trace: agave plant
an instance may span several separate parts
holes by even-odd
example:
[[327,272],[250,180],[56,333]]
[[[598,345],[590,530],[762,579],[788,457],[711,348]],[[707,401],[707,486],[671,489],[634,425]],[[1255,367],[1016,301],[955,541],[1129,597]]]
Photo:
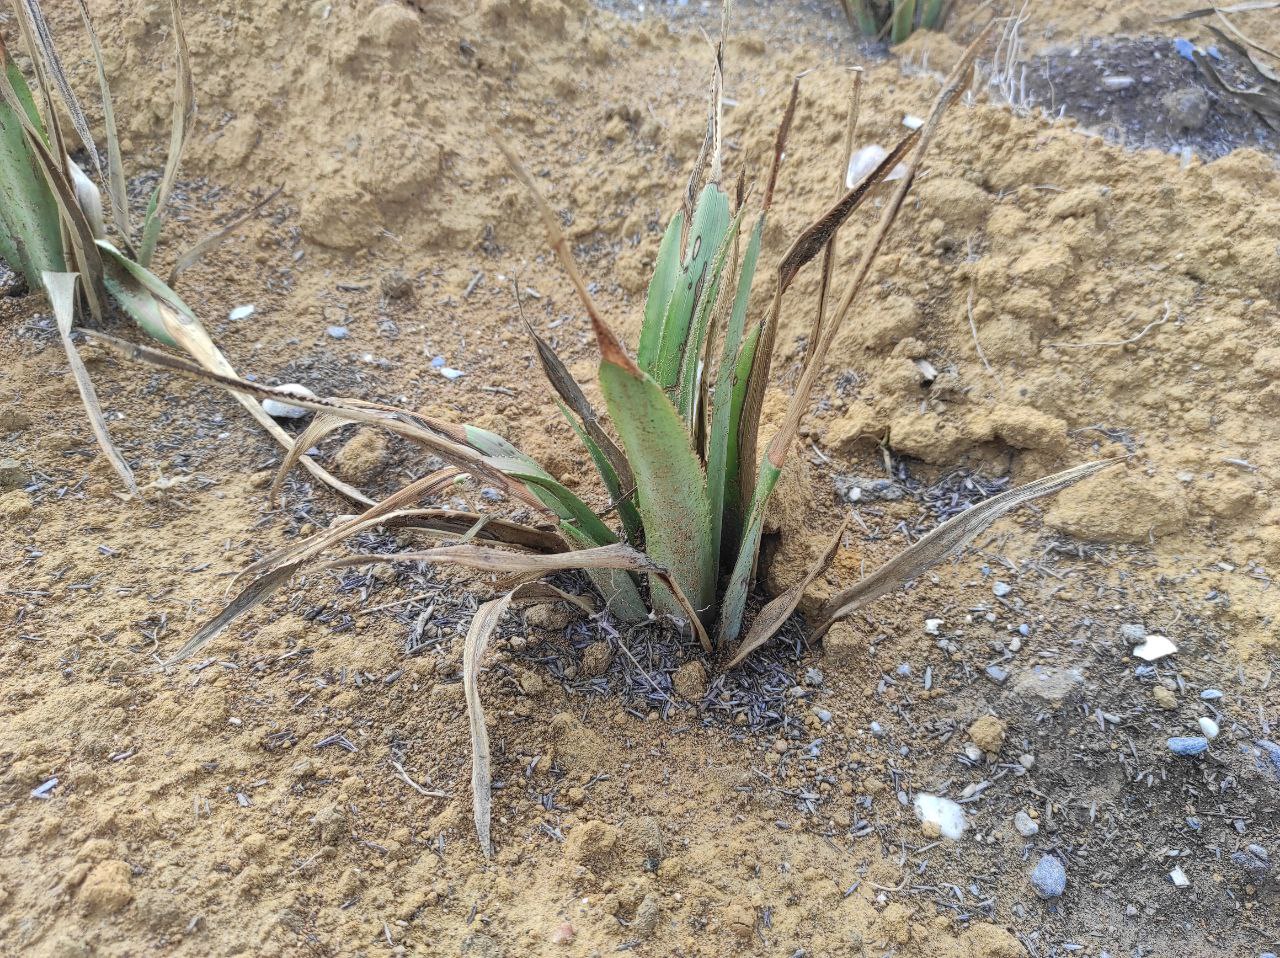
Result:
[[842,8],[851,26],[867,37],[880,38],[887,34],[892,44],[904,42],[916,29],[937,30],[942,28],[951,5],[950,0],[840,0]]
[[[374,424],[421,445],[446,463],[355,518],[257,560],[245,572],[253,581],[164,664],[182,661],[332,547],[357,533],[382,525],[420,530],[454,543],[392,554],[342,556],[317,565],[321,569],[375,563],[450,563],[509,576],[510,591],[480,606],[464,642],[463,674],[474,747],[473,776],[477,832],[486,855],[490,852],[488,740],[478,692],[479,667],[489,638],[512,601],[559,598],[630,624],[658,618],[693,632],[716,667],[731,668],[775,634],[840,546],[843,528],[805,579],[761,608],[743,635],[747,602],[753,588],[764,516],[833,340],[868,275],[943,114],[965,88],[981,36],[947,80],[926,123],[798,237],[779,263],[773,301],[763,318],[750,322],[748,305],[767,219],[797,98],[794,84],[754,223],[740,246],[748,207],[740,186],[732,197],[719,185],[718,68],[708,133],[681,210],[674,216],[660,243],[635,354],[626,348],[596,307],[551,209],[509,150],[507,160],[536,201],[547,232],[592,324],[600,359],[598,374],[607,416],[594,408],[550,345],[529,328],[542,367],[560,398],[559,409],[598,471],[609,506],[598,510],[502,437],[475,426],[446,423],[411,411],[350,400],[289,400],[319,413],[284,460],[270,495],[275,498],[298,453],[347,422]],[[809,354],[785,418],[758,455],[762,402],[784,293],[804,266],[835,243],[841,224],[900,161],[906,168],[868,239],[839,303],[827,316],[828,258]],[[935,529],[866,578],[828,599],[810,626],[817,635],[876,597],[901,586],[967,543],[997,518],[1030,499],[1059,490],[1108,464],[1088,463],[994,497]],[[420,505],[465,477],[501,487],[532,521]],[[211,374],[164,353],[98,336],[131,356],[248,394],[279,397],[273,390],[235,378]],[[552,571],[584,569],[601,597],[567,595],[536,580]]]
[[[139,224],[132,222],[112,98],[97,33],[84,0],[75,0],[95,59],[106,144],[105,167],[83,110],[64,70],[39,0],[14,0],[15,18],[31,60],[32,86],[0,39],[0,255],[32,290],[45,290],[55,308],[76,308],[75,283],[56,278],[54,290],[45,277],[77,275],[84,304],[95,322],[101,322],[108,304],[121,310],[155,341],[184,350],[206,369],[234,376],[235,371],[172,287],[179,276],[273,198],[277,191],[177,257],[164,282],[151,269],[195,110],[190,61],[177,0],[170,0],[176,55],[176,73],[168,153],[164,168]],[[129,465],[112,444],[86,372],[76,357],[69,330],[63,341],[96,437],[112,466],[131,492],[138,491]],[[249,396],[236,397],[276,440],[288,449],[291,439]],[[373,502],[308,459],[303,464],[321,480],[360,503]],[[82,150],[87,169],[71,157]],[[104,185],[108,201],[105,208],[99,182]]]

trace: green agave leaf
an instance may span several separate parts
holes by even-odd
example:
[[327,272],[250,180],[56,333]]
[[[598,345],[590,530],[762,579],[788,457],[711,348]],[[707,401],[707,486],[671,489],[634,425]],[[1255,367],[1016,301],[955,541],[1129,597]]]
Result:
[[873,37],[878,35],[880,27],[877,21],[874,11],[871,6],[871,0],[845,0],[847,11],[851,2],[854,16],[861,32],[866,36]]
[[[7,97],[0,104],[0,254],[15,271],[21,273],[32,291],[42,288],[42,272],[61,272],[65,269],[57,203],[44,178],[39,162],[30,149],[21,119]],[[43,135],[43,128],[29,88],[21,72],[0,43],[4,75],[13,98],[22,109],[29,124]]]
[[[468,425],[464,427],[467,443],[485,455],[490,465],[515,479],[520,480],[561,519],[560,530],[579,550],[618,542],[617,536],[586,504],[552,477],[535,461],[502,437],[478,427]],[[646,618],[649,612],[629,571],[617,569],[589,569],[588,574],[604,598],[609,609],[620,621],[637,622]]]
[[921,14],[920,25],[922,29],[933,30],[939,29],[941,25],[943,6],[943,0],[926,0]]
[[673,390],[677,385],[694,315],[712,259],[728,226],[730,218],[728,196],[715,184],[708,184],[702,191],[687,238],[686,255],[676,279],[662,332],[654,367],[653,379],[665,390]]
[[564,521],[573,523],[596,545],[607,545],[618,541],[616,534],[577,496],[548,474],[528,457],[521,454],[516,457],[485,456],[487,464],[507,475],[522,481]]
[[684,222],[684,213],[680,210],[671,220],[660,244],[653,275],[649,285],[637,358],[639,364],[649,375],[654,375],[658,350],[680,263],[680,243]]
[[745,211],[742,207],[725,230],[702,283],[702,289],[686,339],[686,344],[681,364],[677,408],[685,420],[691,434],[699,412],[697,400],[701,371],[699,366],[703,359],[705,341],[714,307],[718,299],[725,265]]
[[[715,557],[710,538],[710,518],[705,474],[681,418],[661,387],[629,359],[611,330],[598,320],[595,329],[601,352],[600,381],[604,397],[636,479],[639,512],[644,524],[647,553],[670,573],[696,609],[703,614],[713,606],[716,580]],[[661,613],[683,617],[682,607],[660,582],[651,580],[654,608]]]
[[[707,450],[708,497],[712,526],[712,538],[719,556],[727,511],[737,517],[740,506],[740,486],[737,461],[738,425],[734,412],[740,413],[746,389],[746,378],[741,369],[742,336],[753,278],[760,251],[765,216],[761,215],[752,231],[738,277],[734,303],[723,344],[711,406],[712,410]],[[746,361],[748,374],[754,357],[754,343],[759,337],[756,329]],[[731,523],[732,535],[736,536],[738,522]]]
[[103,253],[104,283],[108,292],[123,310],[152,338],[166,345],[180,347],[171,330],[173,322],[196,326],[200,325],[193,312],[178,295],[145,267],[135,262],[115,248],[109,241],[99,240],[96,247]]
[[762,330],[758,324],[749,332],[740,349],[735,367],[730,406],[725,473],[726,477],[722,514],[724,522],[721,538],[722,543],[727,535],[731,540],[740,534],[744,509],[743,495],[746,475],[741,457],[740,440],[741,421],[746,403],[750,378]]
[[[647,619],[649,611],[637,587],[634,575],[625,569],[585,569],[586,574],[601,594],[610,613],[622,622],[637,623]],[[566,538],[580,550],[594,547],[601,544],[594,542],[572,523],[564,522],[560,527]]]
[[776,486],[782,471],[766,458],[761,464],[739,549],[729,581],[722,596],[719,625],[716,636],[717,642],[723,645],[735,641],[740,634],[743,616],[761,536],[767,501]]
[[632,486],[634,481],[624,455],[600,423],[598,415],[578,384],[551,345],[540,336],[526,320],[526,329],[535,346],[544,374],[564,403],[575,412],[586,432],[591,437],[593,445],[608,459],[611,470],[621,485]]
[[622,483],[609,458],[563,402],[556,401],[561,414],[587,449],[606,488],[612,501],[616,504],[629,540],[633,544],[640,542],[643,537],[643,527],[637,508],[632,500],[633,490],[623,490]]
[[910,35],[913,30],[916,6],[916,0],[894,0],[894,5],[892,17],[891,43],[895,45],[904,42]]

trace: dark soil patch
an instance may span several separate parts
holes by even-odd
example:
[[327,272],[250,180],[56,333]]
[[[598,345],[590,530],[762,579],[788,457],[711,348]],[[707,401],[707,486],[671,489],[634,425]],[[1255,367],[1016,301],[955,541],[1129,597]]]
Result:
[[[1188,147],[1204,159],[1215,159],[1244,146],[1280,155],[1280,137],[1266,126],[1251,110],[1219,92],[1207,82],[1196,65],[1178,51],[1177,40],[1160,37],[1129,39],[1097,39],[1080,46],[1049,53],[1025,64],[1025,105],[1076,118],[1086,128],[1097,131],[1110,141],[1135,149],[1148,148],[1176,153]],[[1207,96],[1208,108],[1203,124],[1191,129],[1180,125],[1176,112],[1171,112],[1168,97],[1186,89]],[[1240,68],[1237,55],[1225,46],[1210,48],[1222,58],[1213,60],[1220,73],[1233,87],[1249,87],[1248,72]]]

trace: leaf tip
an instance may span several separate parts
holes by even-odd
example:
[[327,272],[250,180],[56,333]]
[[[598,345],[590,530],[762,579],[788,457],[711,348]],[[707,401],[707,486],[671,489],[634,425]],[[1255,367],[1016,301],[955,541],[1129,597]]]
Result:
[[592,315],[591,319],[594,333],[596,337],[601,356],[603,362],[623,368],[629,373],[637,377],[641,376],[641,370],[627,354],[623,345],[611,328],[598,315]]

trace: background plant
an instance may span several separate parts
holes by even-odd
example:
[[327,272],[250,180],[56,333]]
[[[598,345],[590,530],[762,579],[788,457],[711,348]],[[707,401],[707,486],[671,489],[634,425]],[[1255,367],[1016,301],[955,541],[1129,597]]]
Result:
[[[14,18],[31,61],[31,83],[0,40],[0,255],[31,289],[46,291],[55,305],[78,305],[74,293],[63,303],[66,281],[59,279],[56,299],[45,278],[74,272],[79,278],[80,304],[94,323],[101,325],[111,308],[119,309],[156,342],[182,349],[208,370],[234,376],[235,370],[212,341],[189,306],[171,289],[179,276],[276,195],[272,195],[177,256],[165,282],[151,270],[195,112],[191,67],[178,0],[170,0],[176,62],[169,142],[166,163],[139,222],[132,217],[112,98],[97,33],[84,0],[74,0],[94,57],[106,147],[105,165],[79,100],[66,75],[39,0],[14,0]],[[130,492],[138,492],[131,469],[111,441],[93,389],[69,335],[62,336],[97,442]],[[236,398],[280,444],[289,449],[291,438],[248,395]],[[370,506],[373,501],[306,459],[303,464],[318,478],[354,500]]]
[[903,42],[917,29],[937,30],[943,27],[951,6],[951,0],[840,0],[842,8],[851,26],[867,37],[881,39],[887,35],[892,45]]
[[[598,375],[608,417],[595,410],[552,348],[530,328],[540,362],[560,398],[560,409],[598,470],[610,504],[598,512],[505,439],[476,426],[444,422],[412,411],[347,400],[288,400],[319,412],[281,465],[271,498],[301,451],[348,422],[372,423],[417,443],[446,462],[356,518],[256,560],[244,573],[252,580],[224,610],[204,625],[166,665],[182,661],[332,547],[357,533],[379,526],[416,529],[455,544],[399,553],[347,555],[315,564],[320,570],[375,563],[449,563],[505,576],[508,592],[480,607],[464,642],[464,682],[474,743],[473,782],[477,831],[486,854],[490,851],[488,743],[478,690],[479,666],[490,637],[512,601],[562,598],[589,612],[598,610],[590,596],[569,596],[536,580],[550,572],[581,568],[592,578],[607,612],[623,624],[663,618],[696,634],[709,658],[731,668],[775,634],[840,547],[843,527],[803,582],[767,603],[742,635],[747,598],[753,589],[763,519],[832,343],[865,281],[944,114],[966,88],[982,35],[970,48],[945,84],[922,128],[907,135],[880,165],[799,235],[780,261],[772,304],[762,319],[748,323],[750,291],[797,97],[795,84],[776,139],[773,160],[744,249],[740,245],[748,207],[741,181],[732,198],[720,185],[719,55],[714,70],[708,132],[682,205],[662,238],[647,296],[640,340],[634,359],[597,309],[553,213],[519,162],[506,150],[512,169],[534,197],[551,242],[590,319],[600,355]],[[800,271],[823,251],[833,251],[841,225],[900,161],[905,166],[833,310],[826,310],[833,255],[826,262],[807,360],[784,419],[757,455],[771,354],[785,294]],[[1107,465],[1090,462],[994,497],[945,523],[856,584],[833,595],[810,624],[817,635],[876,597],[901,586],[967,543],[1000,516],[1032,498],[1054,492]],[[503,488],[517,507],[535,514],[532,521],[420,505],[466,477]],[[152,349],[116,343],[127,354],[247,393],[272,397],[274,391],[228,376],[215,376]],[[856,97],[847,130],[856,124]]]

